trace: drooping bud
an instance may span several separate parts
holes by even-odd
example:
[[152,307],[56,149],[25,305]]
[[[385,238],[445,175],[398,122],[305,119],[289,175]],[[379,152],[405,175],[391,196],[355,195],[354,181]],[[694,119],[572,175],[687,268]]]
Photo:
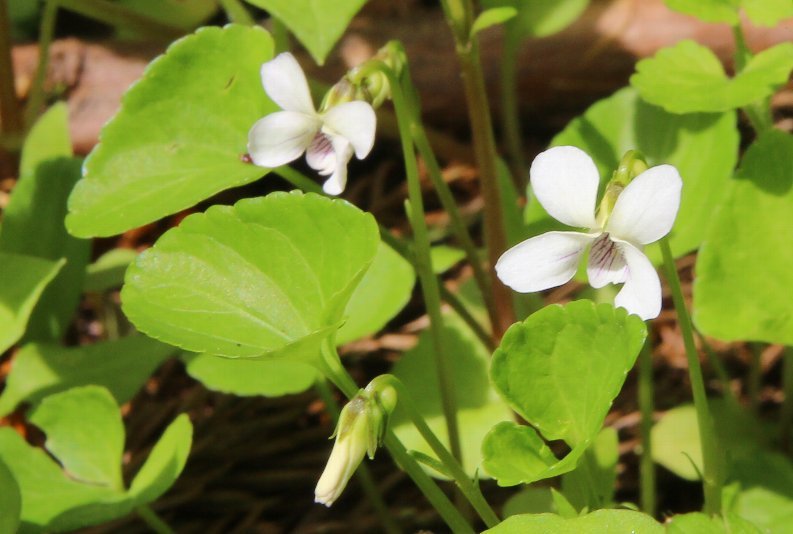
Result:
[[649,168],[642,154],[636,150],[629,150],[623,156],[617,168],[614,172],[611,180],[607,183],[604,195],[599,205],[597,213],[597,222],[602,229],[605,225],[616,203],[617,199],[625,187],[637,176]]
[[377,447],[381,445],[386,432],[388,418],[396,405],[396,392],[392,386],[379,387],[372,382],[365,390],[361,390],[342,410],[334,435],[336,440],[328,461],[315,489],[315,501],[329,507],[337,500],[365,455],[373,460]]
[[[391,87],[388,79],[381,71],[377,71],[365,77],[363,82],[366,90],[370,97],[370,101],[373,107],[377,108],[387,99],[391,98]],[[404,50],[400,43],[393,41],[389,41],[386,45],[382,47],[372,59],[384,63],[399,77],[407,62]]]

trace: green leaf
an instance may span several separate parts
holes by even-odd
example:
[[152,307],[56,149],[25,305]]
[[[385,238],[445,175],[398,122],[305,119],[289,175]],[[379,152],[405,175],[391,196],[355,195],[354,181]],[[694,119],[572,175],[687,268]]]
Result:
[[759,534],[773,531],[762,531],[751,523],[731,513],[725,517],[715,517],[702,513],[697,512],[672,516],[666,523],[666,530],[667,534]]
[[[651,433],[652,455],[654,460],[677,475],[688,480],[698,480],[703,470],[700,440],[696,412],[693,405],[681,405],[666,412],[654,426]],[[727,451],[729,456],[735,458],[753,454],[770,443],[773,438],[773,428],[744,410],[740,410],[719,399],[712,399],[709,403],[716,427],[720,448]]]
[[617,431],[611,427],[605,427],[598,435],[591,447],[587,449],[579,463],[579,467],[572,471],[563,475],[562,480],[562,492],[577,510],[608,508],[613,505],[617,473],[616,469],[619,456]]
[[737,24],[740,20],[738,14],[739,0],[665,0],[666,5],[671,9],[686,14],[691,15],[707,22],[721,22],[733,25]]
[[742,107],[770,96],[781,86],[786,83],[793,68],[793,43],[782,43],[752,57],[742,72],[732,79],[727,77],[719,59],[710,49],[690,40],[684,40],[674,46],[662,49],[654,57],[641,60],[636,67],[636,72],[631,78],[631,85],[637,89],[645,101],[660,106],[671,113],[722,112]]
[[694,287],[694,322],[703,333],[724,340],[746,340],[793,344],[793,300],[789,296],[793,281],[793,249],[790,245],[793,225],[793,136],[773,130],[762,135],[748,149],[735,179],[728,186],[729,193],[720,210],[713,214],[714,222],[698,257]]
[[95,386],[85,386],[52,395],[43,400],[30,416],[30,421],[41,429],[47,436],[45,446],[60,462],[71,477],[81,482],[123,491],[123,485],[120,460],[124,450],[124,428],[118,407],[113,397],[106,389]]
[[517,10],[517,16],[509,21],[507,25],[509,31],[513,31],[521,39],[532,37],[543,37],[559,32],[577,19],[589,4],[589,0],[482,0],[483,8],[512,7]]
[[549,513],[553,512],[553,499],[549,487],[528,487],[513,495],[507,500],[503,507],[503,517],[508,517],[521,514],[532,514]]
[[574,518],[565,519],[557,515],[549,514],[524,515],[512,516],[495,527],[484,532],[491,534],[576,534],[587,533],[610,534],[664,534],[664,527],[649,516],[635,511],[614,509],[615,510],[598,510],[590,514]]
[[15,534],[19,525],[21,509],[21,499],[19,487],[11,472],[1,460],[0,462],[0,512],[0,534]]
[[186,414],[182,414],[171,423],[155,446],[144,464],[132,482],[129,492],[137,504],[143,504],[154,501],[167,491],[181,473],[187,460],[191,448],[193,430],[189,418]]
[[[490,352],[456,314],[448,313],[444,316],[443,340],[449,355],[454,358],[453,381],[458,408],[458,417],[464,470],[473,477],[478,472],[481,461],[481,445],[484,437],[494,424],[511,418],[511,411],[500,399],[489,383],[486,371]],[[404,353],[391,372],[402,380],[417,408],[435,433],[444,443],[448,444],[445,420],[442,413],[440,394],[433,354],[434,348],[429,331],[422,331],[417,346]],[[395,433],[408,449],[416,450],[436,458],[430,447],[398,406],[390,423]],[[429,471],[431,475],[436,476],[435,471]]]
[[783,19],[793,17],[793,0],[741,0],[741,3],[747,15],[754,24],[765,26],[775,26]]
[[733,462],[730,472],[730,479],[738,482],[741,487],[736,499],[735,510],[741,517],[762,528],[764,532],[783,533],[791,532],[793,521],[793,464],[790,459],[781,454],[767,450],[755,454],[745,455]]
[[134,260],[137,256],[138,252],[132,249],[118,248],[114,248],[101,256],[94,262],[87,266],[86,275],[83,290],[100,293],[119,287],[123,284],[124,276],[127,268]]
[[[626,150],[637,149],[644,155],[651,166],[667,163],[677,166],[684,182],[680,208],[675,225],[670,235],[672,252],[677,257],[696,249],[702,241],[713,218],[713,206],[718,205],[725,193],[724,183],[731,176],[736,163],[739,141],[735,113],[675,115],[643,102],[633,89],[626,88],[593,105],[581,116],[572,121],[552,142],[552,146],[567,145],[577,146],[592,156],[599,170],[603,188]],[[532,236],[562,226],[547,215],[538,201],[531,200],[526,214]],[[661,263],[658,247],[650,246],[646,251],[655,264]]]
[[571,519],[579,516],[578,512],[562,493],[551,486],[550,492],[553,500],[554,506],[558,511],[558,515],[565,519]]
[[498,7],[487,9],[478,15],[471,28],[470,34],[472,37],[489,27],[501,24],[516,16],[518,12],[514,7],[504,6],[506,7]]
[[179,226],[163,235],[152,248],[142,253],[128,271],[122,294],[123,310],[138,329],[153,337],[194,352],[205,352],[231,357],[289,357],[311,362],[319,358],[319,343],[338,328],[351,294],[375,256],[380,238],[373,217],[342,200],[332,200],[318,195],[294,193],[272,193],[266,197],[242,200],[233,207],[215,205],[205,213],[188,216]]
[[29,256],[14,254],[0,253],[0,280],[14,280],[13,284],[6,283],[0,284],[0,354],[6,350],[20,339],[24,333],[26,325],[35,305],[47,285],[52,281],[63,266],[65,261],[49,261]]
[[120,405],[130,400],[159,365],[174,354],[177,349],[138,334],[115,341],[102,342],[74,348],[68,348],[52,344],[28,344],[22,347],[14,359],[5,387],[0,397],[0,416],[10,413],[22,402],[35,403],[48,395],[74,387],[94,384],[106,387]]
[[445,245],[438,245],[431,247],[431,260],[434,273],[439,275],[446,272],[465,258],[466,254],[462,249]]
[[131,87],[123,98],[121,110],[102,130],[99,143],[86,160],[83,179],[79,181],[70,198],[66,226],[72,234],[83,237],[114,235],[190,207],[222,190],[248,183],[262,177],[268,171],[242,161],[241,156],[247,153],[247,134],[254,122],[277,108],[265,95],[260,80],[260,65],[272,58],[273,48],[272,39],[264,29],[231,24],[225,28],[207,27],[170,45],[166,53],[151,63],[140,81]]
[[186,30],[191,30],[211,17],[218,9],[217,0],[116,0],[117,3],[160,22]]
[[68,109],[62,102],[50,108],[36,123],[27,137],[23,148],[19,179],[3,216],[3,224],[0,233],[0,251],[31,256],[49,260],[66,259],[66,264],[42,295],[29,321],[26,338],[47,341],[60,339],[70,323],[78,303],[90,251],[90,242],[71,237],[63,226],[67,197],[80,176],[80,160],[73,157],[68,128]]
[[322,65],[336,43],[345,31],[353,17],[361,8],[367,0],[246,0],[251,4],[266,10],[286,26],[309,52],[318,64]]
[[312,366],[298,362],[282,360],[253,360],[224,358],[208,354],[195,354],[185,353],[182,357],[188,374],[211,390],[241,396],[259,396],[274,397],[303,392],[313,385],[317,377],[317,370]]
[[646,327],[639,317],[607,304],[596,305],[590,301],[576,301],[563,306],[548,306],[509,328],[493,356],[490,373],[493,384],[513,409],[549,440],[564,439],[571,447],[590,443],[601,429],[605,417],[635,360],[646,336]]
[[340,345],[379,332],[409,301],[415,284],[415,272],[411,264],[382,242],[378,248],[375,258],[351,296],[344,313],[346,320],[344,324],[339,330],[336,337],[336,344]]
[[575,469],[578,462],[587,447],[586,444],[576,447],[560,461],[556,457],[540,436],[533,428],[508,421],[498,424],[489,431],[482,442],[482,466],[488,474],[497,480],[499,486],[512,486],[523,483],[527,484],[560,475]]

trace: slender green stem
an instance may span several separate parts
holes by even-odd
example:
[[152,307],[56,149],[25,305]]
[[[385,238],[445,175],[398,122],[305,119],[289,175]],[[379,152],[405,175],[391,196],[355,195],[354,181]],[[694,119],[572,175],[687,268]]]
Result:
[[38,64],[25,111],[25,123],[26,127],[30,128],[38,117],[45,100],[45,87],[44,89],[49,62],[49,50],[54,37],[55,26],[57,21],[58,5],[56,0],[49,0],[45,4],[40,26],[38,46],[39,50]]
[[702,334],[698,331],[696,331],[700,343],[704,349],[709,363],[713,368],[720,382],[723,394],[729,403],[734,407],[739,407],[740,403],[730,385],[730,378],[720,358],[715,352]]
[[177,27],[159,21],[116,3],[105,0],[54,0],[58,6],[112,26],[125,29],[150,38],[170,41],[184,35],[185,31]]
[[[463,517],[454,505],[438,486],[407,451],[404,446],[389,428],[386,433],[384,444],[395,461],[411,478],[454,533],[470,534],[474,532],[467,520]],[[334,347],[329,342],[323,346],[323,362],[325,366],[324,373],[350,400],[358,393],[359,389],[342,365]]]
[[762,354],[762,346],[756,343],[750,344],[751,357],[747,385],[750,409],[756,412],[759,406],[759,400],[761,387],[762,373],[762,362],[761,358]]
[[703,485],[705,501],[705,512],[712,514],[717,514],[721,512],[721,497],[723,480],[722,473],[723,460],[721,451],[718,447],[713,421],[709,407],[701,368],[698,353],[694,342],[693,327],[685,303],[673,256],[666,237],[659,242],[662,251],[668,281],[677,313],[679,325],[682,333],[688,362],[689,373],[701,442],[703,462]]
[[[769,97],[745,106],[743,110],[756,132],[759,134],[773,128],[773,116],[771,110],[771,102]],[[736,49],[734,60],[736,73],[741,73],[753,56],[752,52],[747,45],[740,21],[732,27]]]
[[0,132],[7,134],[19,134],[23,128],[19,102],[16,95],[14,70],[12,60],[11,25],[9,9],[7,0],[0,0],[0,121]]
[[650,332],[639,357],[639,378],[638,397],[641,416],[640,430],[641,444],[640,473],[640,490],[642,511],[653,517],[656,513],[656,474],[654,462],[652,457],[651,438],[651,432],[653,424],[654,398],[652,348],[652,341]]
[[144,504],[136,508],[136,512],[153,531],[158,534],[175,534],[175,531],[156,514],[149,506]]
[[[485,346],[492,351],[495,347],[492,337],[469,311],[456,295],[446,288],[438,276],[438,281],[442,299],[453,308]],[[320,185],[298,171],[288,166],[281,166],[272,171],[296,187],[304,191],[325,195]],[[380,233],[382,241],[410,263],[415,269],[416,261],[411,251],[384,226],[379,225]]]
[[[371,472],[365,462],[362,462],[356,471],[355,475],[362,487],[366,496],[370,501],[376,513],[382,524],[384,531],[390,534],[399,534],[401,530],[391,515],[373,478]],[[324,403],[335,424],[338,420],[340,413],[340,409],[326,381],[319,378],[315,384],[315,388],[319,396]]]
[[504,41],[501,59],[501,98],[502,134],[506,147],[514,184],[519,192],[527,186],[527,168],[522,146],[522,136],[520,126],[520,116],[517,95],[517,58],[521,42],[521,37],[518,31],[517,21],[507,21],[505,28]]
[[287,27],[281,20],[275,17],[272,17],[271,22],[271,28],[275,46],[275,54],[287,51],[291,49],[289,34]]
[[498,316],[493,328],[494,337],[498,340],[515,320],[514,306],[510,292],[497,278],[494,267],[500,256],[508,248],[502,212],[501,194],[497,172],[497,155],[493,130],[481,64],[477,37],[471,37],[470,30],[474,17],[472,0],[442,0],[442,5],[455,39],[457,56],[460,64],[471,128],[475,154],[479,170],[480,180],[484,204],[484,224],[485,242],[487,249],[494,306]]
[[781,408],[779,429],[780,435],[780,440],[784,448],[789,448],[790,444],[790,436],[793,425],[793,349],[786,347],[783,354],[783,380],[784,400]]
[[418,168],[414,151],[411,126],[418,111],[411,107],[405,96],[402,85],[390,68],[383,66],[381,71],[388,77],[398,124],[407,177],[410,205],[408,216],[414,235],[414,245],[415,265],[428,315],[430,319],[430,332],[434,349],[434,355],[442,405],[451,450],[455,459],[462,463],[462,453],[457,415],[457,405],[451,361],[445,345],[443,331],[443,318],[441,313],[440,284],[432,269],[429,234],[427,228]]
[[452,229],[459,243],[465,252],[467,259],[473,270],[474,278],[481,293],[492,324],[497,320],[497,315],[493,305],[490,282],[472,238],[458,208],[452,192],[442,176],[440,167],[419,119],[415,117],[411,130],[416,147],[420,155],[425,161],[430,178],[443,207],[449,216]]
[[228,18],[232,22],[248,26],[253,26],[257,23],[246,7],[238,0],[220,0],[220,3]]
[[393,387],[396,391],[399,404],[411,420],[419,432],[452,476],[456,484],[488,527],[491,528],[498,524],[500,520],[483,496],[479,487],[467,475],[460,464],[450,453],[427,424],[424,418],[415,406],[409,393],[402,382],[394,376],[386,374],[379,376],[372,381],[372,386],[379,383]]

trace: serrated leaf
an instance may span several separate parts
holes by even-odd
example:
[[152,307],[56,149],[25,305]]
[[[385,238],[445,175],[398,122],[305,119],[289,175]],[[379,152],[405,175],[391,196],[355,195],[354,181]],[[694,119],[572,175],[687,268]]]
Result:
[[665,0],[666,5],[673,10],[699,18],[701,20],[708,22],[721,22],[733,25],[739,23],[738,9],[740,0]]
[[572,447],[590,443],[599,432],[613,400],[620,391],[628,371],[632,368],[646,335],[646,327],[639,317],[607,304],[596,305],[590,301],[576,301],[563,306],[548,306],[509,328],[493,356],[490,373],[493,384],[512,408],[549,440],[563,439]]
[[283,360],[253,360],[222,358],[214,355],[185,353],[181,358],[185,363],[187,373],[210,390],[241,396],[258,396],[273,397],[303,392],[313,385],[317,377],[317,370],[311,365]]
[[332,49],[347,28],[353,17],[361,8],[367,0],[245,0],[251,4],[257,6],[267,11],[285,25],[306,48],[318,64],[322,65]]
[[129,401],[159,365],[174,354],[177,349],[140,335],[68,349],[59,345],[34,343],[23,346],[15,357],[3,391],[0,395],[0,417],[10,412],[23,402],[35,403],[48,395],[74,387],[94,384],[106,387],[119,404]]
[[664,534],[664,527],[649,516],[635,511],[614,509],[616,510],[598,510],[590,514],[568,519],[552,514],[519,515],[510,517],[495,527],[484,532],[491,534],[579,534],[588,532],[602,534]]
[[514,7],[504,6],[506,7],[498,7],[487,9],[478,15],[471,28],[470,36],[473,36],[489,27],[501,24],[516,16],[518,12]]
[[755,24],[763,26],[776,26],[782,19],[793,17],[793,0],[741,0],[741,4],[750,20]]
[[751,58],[742,72],[733,78],[728,78],[718,58],[710,49],[690,40],[684,40],[674,46],[662,49],[654,57],[641,60],[636,67],[636,72],[631,78],[631,85],[637,89],[645,101],[660,106],[671,113],[722,112],[742,107],[770,96],[787,81],[793,66],[793,43],[782,43],[760,53]]
[[0,534],[15,534],[19,525],[21,509],[21,498],[18,484],[9,470],[1,460],[0,462],[0,512]]
[[736,177],[728,186],[729,193],[721,208],[713,215],[714,221],[697,261],[697,275],[694,285],[694,321],[700,330],[710,336],[725,340],[746,340],[793,344],[793,299],[789,297],[793,281],[793,272],[790,268],[793,257],[791,243],[793,223],[793,136],[773,130],[762,135],[748,149]]
[[[697,248],[702,241],[713,218],[713,206],[718,204],[725,195],[724,184],[730,177],[736,164],[739,142],[735,113],[676,115],[642,101],[634,89],[626,88],[593,105],[581,116],[573,120],[552,142],[552,146],[569,145],[577,146],[592,156],[599,170],[603,188],[626,150],[638,149],[652,166],[668,163],[677,167],[684,181],[680,208],[675,225],[669,237],[673,255],[679,257]],[[537,200],[531,199],[526,214],[530,235],[563,227],[550,218]],[[656,265],[662,260],[657,246],[647,247],[646,252]]]
[[[484,437],[494,424],[511,418],[511,411],[501,400],[488,382],[486,369],[489,358],[489,351],[464,322],[451,312],[444,315],[443,339],[449,355],[454,357],[453,380],[458,409],[458,418],[464,469],[470,476],[483,475],[479,470],[482,457],[481,444]],[[446,424],[442,412],[440,395],[433,353],[434,349],[430,333],[426,330],[420,334],[417,346],[404,353],[391,372],[401,379],[419,411],[442,442],[448,444]],[[433,452],[398,405],[390,424],[395,433],[408,449],[417,450],[436,459]],[[432,476],[437,476],[437,472],[429,471]]]
[[543,37],[559,32],[577,19],[589,4],[589,0],[483,0],[482,4],[484,8],[511,7],[517,10],[517,15],[507,23],[508,31],[514,31],[520,39],[532,37]]
[[339,330],[336,337],[336,344],[340,345],[376,333],[406,305],[410,299],[415,282],[415,272],[411,264],[387,245],[381,243],[371,265],[352,294],[344,312],[346,319],[344,324]]
[[42,401],[30,416],[30,421],[46,434],[46,447],[60,462],[72,478],[81,482],[123,491],[123,485],[120,462],[124,446],[124,428],[116,402],[106,389],[94,386],[86,386],[51,395]]
[[193,430],[189,418],[185,413],[175,419],[167,428],[152,450],[148,458],[135,477],[128,492],[137,504],[144,504],[155,500],[167,491],[182,472],[191,448]]
[[339,327],[349,297],[374,258],[380,240],[374,218],[344,201],[294,192],[270,194],[266,197],[242,200],[233,207],[215,206],[203,214],[195,214],[183,220],[180,226],[167,232],[129,268],[122,294],[123,309],[132,322],[144,333],[190,351],[211,353],[231,357],[285,357],[310,363],[319,357],[319,344]]
[[101,256],[94,262],[87,266],[83,290],[100,293],[119,287],[123,284],[124,276],[127,268],[134,260],[137,256],[138,252],[132,249],[118,248],[114,248]]
[[44,291],[30,319],[25,337],[29,340],[55,341],[61,338],[71,321],[78,303],[90,251],[90,242],[72,237],[63,226],[68,195],[80,176],[81,160],[72,157],[72,149],[68,126],[68,109],[62,102],[50,108],[34,125],[25,141],[20,167],[20,177],[12,193],[10,201],[3,214],[3,224],[0,230],[0,251],[53,260],[66,259],[66,263],[57,276]]
[[99,143],[86,160],[83,179],[79,181],[70,198],[66,226],[73,235],[84,237],[113,235],[150,222],[194,205],[220,191],[251,182],[266,174],[266,170],[245,163],[240,159],[247,151],[247,134],[254,122],[277,108],[264,93],[260,77],[260,65],[272,58],[273,48],[272,39],[264,29],[231,24],[225,28],[207,27],[172,44],[165,54],[152,62],[139,82],[132,86],[123,98],[121,110],[102,130]]
[[13,284],[4,283],[0,285],[0,354],[6,350],[20,339],[24,333],[26,325],[35,305],[47,285],[53,280],[64,264],[64,260],[56,261],[49,261],[29,256],[4,253],[0,252],[0,280],[14,280]]

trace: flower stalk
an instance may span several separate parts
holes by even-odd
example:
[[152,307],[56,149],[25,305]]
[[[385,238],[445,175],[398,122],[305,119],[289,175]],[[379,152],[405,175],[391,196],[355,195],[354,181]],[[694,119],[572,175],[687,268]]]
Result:
[[639,357],[639,373],[638,398],[641,416],[640,429],[641,446],[640,469],[640,498],[642,511],[651,516],[655,516],[656,510],[656,488],[655,465],[652,457],[651,434],[653,423],[654,399],[653,370],[651,341],[652,337],[649,330],[648,335]]
[[705,501],[705,513],[716,514],[721,512],[721,498],[723,482],[723,458],[717,442],[714,425],[707,398],[702,371],[694,339],[693,328],[685,303],[674,259],[666,237],[659,242],[663,256],[665,268],[685,346],[690,378],[700,437],[703,461],[703,485]]
[[0,132],[6,135],[20,134],[23,128],[18,100],[16,96],[11,49],[11,25],[9,9],[7,0],[0,0]]

